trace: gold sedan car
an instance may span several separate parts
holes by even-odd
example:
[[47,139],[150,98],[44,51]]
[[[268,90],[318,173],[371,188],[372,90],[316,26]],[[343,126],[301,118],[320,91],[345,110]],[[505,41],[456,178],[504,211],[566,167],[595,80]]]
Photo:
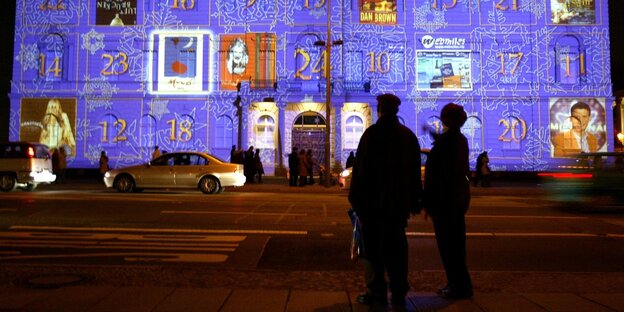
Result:
[[245,182],[242,165],[224,162],[215,157],[208,154],[197,152],[174,152],[165,154],[145,164],[110,170],[104,175],[104,182],[108,188],[114,188],[121,192],[137,192],[149,188],[164,188],[169,189],[192,188],[198,189],[207,194],[222,193],[225,187],[236,186],[243,186]]

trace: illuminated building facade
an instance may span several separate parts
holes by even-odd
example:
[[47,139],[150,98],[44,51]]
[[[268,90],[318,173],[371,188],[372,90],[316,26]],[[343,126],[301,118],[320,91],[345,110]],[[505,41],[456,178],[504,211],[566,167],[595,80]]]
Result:
[[[185,150],[206,151],[229,161],[232,145],[259,147],[266,173],[281,172],[292,146],[313,150],[317,164],[324,164],[326,94],[325,47],[317,42],[343,42],[331,47],[331,162],[336,168],[343,166],[350,152],[355,150],[363,131],[376,121],[376,95],[392,92],[402,98],[399,119],[419,136],[422,148],[431,147],[430,131],[443,131],[438,115],[442,106],[451,101],[464,106],[470,117],[462,130],[469,140],[472,163],[481,151],[488,151],[492,168],[499,171],[542,171],[558,163],[562,158],[581,151],[611,151],[614,143],[610,70],[607,1],[585,0],[333,0],[330,5],[332,38],[327,38],[327,2],[321,0],[17,0],[13,82],[11,93],[10,140],[41,141],[53,148],[63,147],[70,151],[69,168],[96,168],[101,150],[108,152],[112,168],[148,161],[155,145],[166,151]],[[579,116],[570,109],[578,102],[586,103]]]

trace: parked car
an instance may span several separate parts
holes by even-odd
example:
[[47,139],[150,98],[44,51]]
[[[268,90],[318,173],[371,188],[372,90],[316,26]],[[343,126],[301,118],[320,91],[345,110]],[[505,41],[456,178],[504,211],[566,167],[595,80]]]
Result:
[[7,192],[12,191],[18,188],[28,191],[32,191],[41,183],[47,184],[55,181],[56,177],[53,172],[51,157],[48,147],[44,144],[24,142],[10,142],[8,143],[0,143],[0,190]]
[[583,210],[599,210],[607,207],[612,208],[619,206],[624,208],[624,152],[596,152],[592,153],[581,153],[570,159],[570,163],[560,166],[556,171],[538,173],[547,192],[548,199],[565,207]]
[[243,170],[243,165],[228,163],[206,153],[194,152],[173,152],[162,155],[145,164],[110,170],[104,174],[104,182],[108,188],[114,188],[120,192],[128,192],[139,191],[149,188],[163,188],[168,189],[191,188],[198,189],[207,194],[219,193],[224,191],[225,187],[235,186],[236,187],[244,185],[245,181]]
[[[341,172],[338,181],[339,186],[343,189],[347,190],[350,189],[351,178],[352,174],[352,168],[347,168]],[[425,163],[426,163],[427,156],[429,153],[430,149],[421,149],[421,178],[424,182]]]

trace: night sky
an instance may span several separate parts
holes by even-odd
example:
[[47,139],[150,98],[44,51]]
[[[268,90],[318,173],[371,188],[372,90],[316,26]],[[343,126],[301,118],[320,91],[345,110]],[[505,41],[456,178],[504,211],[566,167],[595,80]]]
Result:
[[[15,22],[15,10],[16,0],[0,0],[4,4],[1,11],[0,26],[1,39],[0,46],[0,141],[4,141],[8,140],[8,129],[9,103],[8,94],[10,91],[10,84],[12,73],[12,63],[14,59],[13,52],[14,28]],[[609,6],[609,20],[616,22],[610,23],[611,51],[611,68],[613,88],[614,95],[624,96],[624,23],[622,20],[624,17],[624,0],[608,0]]]

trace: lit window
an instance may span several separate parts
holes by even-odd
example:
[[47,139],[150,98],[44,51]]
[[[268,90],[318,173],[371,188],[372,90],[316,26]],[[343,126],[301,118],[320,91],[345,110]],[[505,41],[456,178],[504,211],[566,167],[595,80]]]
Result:
[[363,119],[358,116],[351,116],[346,119],[344,130],[345,128],[345,138],[344,142],[345,144],[344,149],[357,149],[358,144],[364,130],[364,124]]
[[274,137],[275,129],[275,120],[271,116],[267,115],[262,115],[264,116],[259,117],[256,124],[256,144],[255,142],[257,148],[267,148],[272,149],[275,145]]

